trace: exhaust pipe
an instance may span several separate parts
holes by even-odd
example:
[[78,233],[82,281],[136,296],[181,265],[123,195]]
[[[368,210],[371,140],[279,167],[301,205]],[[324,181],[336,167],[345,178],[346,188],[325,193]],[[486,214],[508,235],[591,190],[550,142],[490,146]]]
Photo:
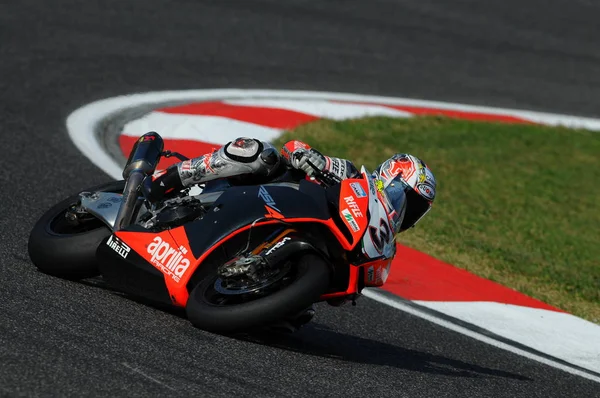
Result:
[[123,171],[123,177],[126,182],[123,192],[122,203],[116,218],[113,229],[116,231],[122,229],[130,224],[138,197],[138,191],[144,179],[148,176],[154,173],[159,161],[164,148],[164,142],[161,136],[155,132],[150,132],[141,136],[133,147],[128,160]]

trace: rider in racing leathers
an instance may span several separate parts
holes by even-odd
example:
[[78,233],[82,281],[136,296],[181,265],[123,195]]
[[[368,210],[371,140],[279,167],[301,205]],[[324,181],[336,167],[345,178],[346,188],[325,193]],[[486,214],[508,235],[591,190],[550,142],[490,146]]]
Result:
[[[227,179],[233,182],[237,180],[247,183],[268,182],[278,177],[289,167],[302,171],[309,177],[315,174],[315,167],[322,171],[327,171],[342,179],[349,178],[357,178],[360,174],[355,166],[348,160],[323,155],[303,142],[294,140],[286,143],[280,153],[269,143],[250,138],[243,137],[228,143],[214,152],[175,164],[163,171],[157,173],[145,182],[144,189],[146,197],[153,202],[161,199],[184,188],[218,179]],[[393,209],[396,201],[403,200],[402,191],[406,196],[406,208],[404,216],[398,213],[394,224],[396,233],[403,231],[415,225],[430,209],[435,197],[436,180],[433,174],[423,161],[409,154],[396,154],[376,167],[373,175],[383,189]]]
[[[310,178],[316,173],[315,169],[332,173],[341,179],[352,178],[360,178],[360,174],[355,166],[348,160],[325,156],[301,141],[290,141],[285,144],[280,153],[270,144],[256,139],[242,137],[228,143],[214,152],[175,164],[147,179],[144,183],[144,195],[152,202],[160,200],[187,187],[219,179],[227,179],[230,183],[257,184],[272,181],[283,174],[290,168],[298,170]],[[383,197],[387,199],[389,221],[394,234],[405,230],[415,225],[430,209],[435,197],[436,180],[431,171],[422,160],[408,154],[395,154],[377,167],[372,174]],[[311,308],[297,316],[287,329],[296,329],[311,319],[315,311]],[[406,206],[402,205],[406,197]]]

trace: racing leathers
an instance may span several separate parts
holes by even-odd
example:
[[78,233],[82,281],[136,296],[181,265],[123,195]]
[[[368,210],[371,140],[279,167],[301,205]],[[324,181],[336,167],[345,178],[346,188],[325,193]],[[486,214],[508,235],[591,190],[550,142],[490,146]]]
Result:
[[145,182],[144,189],[146,197],[152,201],[157,201],[184,188],[197,184],[202,184],[217,179],[242,179],[246,182],[261,183],[268,182],[285,171],[289,167],[302,171],[309,177],[313,175],[315,170],[327,171],[342,179],[355,177],[359,174],[355,166],[348,160],[333,157],[325,156],[301,141],[288,141],[279,152],[269,143],[250,138],[241,137],[210,153],[172,165],[167,169],[157,173]]

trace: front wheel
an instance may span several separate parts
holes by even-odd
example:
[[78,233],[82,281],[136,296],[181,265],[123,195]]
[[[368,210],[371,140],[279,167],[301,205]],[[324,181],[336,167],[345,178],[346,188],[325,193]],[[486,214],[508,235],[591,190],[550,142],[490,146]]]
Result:
[[[101,221],[92,217],[79,225],[75,226],[69,224],[65,217],[67,210],[78,202],[79,196],[74,195],[51,208],[40,218],[33,228],[29,236],[28,247],[29,256],[36,267],[42,272],[62,278],[76,280],[95,276],[99,274],[95,252],[101,241],[111,233],[110,229]],[[124,181],[116,181],[91,188],[87,191],[122,192]]]
[[186,308],[188,319],[198,328],[217,333],[228,333],[246,330],[260,326],[266,326],[305,309],[318,300],[330,285],[330,269],[326,262],[320,257],[314,254],[305,254],[297,260],[281,268],[281,274],[273,278],[271,282],[265,281],[264,288],[250,291],[246,293],[225,288],[222,280],[215,269],[192,290]]

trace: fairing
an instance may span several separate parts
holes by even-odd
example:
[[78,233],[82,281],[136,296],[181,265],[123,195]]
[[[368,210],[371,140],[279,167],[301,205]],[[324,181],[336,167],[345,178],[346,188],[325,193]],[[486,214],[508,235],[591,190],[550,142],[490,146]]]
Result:
[[364,233],[368,223],[368,218],[369,200],[367,192],[368,188],[367,183],[364,179],[348,179],[341,182],[339,202],[338,204],[340,216],[353,237],[351,243],[353,247],[359,242]]
[[[385,281],[390,264],[383,261],[393,256],[394,244],[393,234],[384,232],[389,229],[386,212],[370,175],[363,170],[363,179],[344,180],[339,186],[326,190],[310,181],[302,181],[298,184],[268,184],[256,186],[236,186],[228,188],[214,203],[203,218],[178,227],[156,232],[133,226],[117,232],[101,245],[97,252],[102,264],[102,273],[108,276],[109,282],[126,291],[138,289],[134,293],[179,306],[185,306],[189,297],[188,284],[195,273],[202,269],[202,264],[214,253],[226,243],[237,239],[246,241],[246,232],[252,228],[298,223],[323,224],[340,243],[341,249],[350,252],[359,247],[367,261],[363,260],[354,265],[349,265],[348,282],[344,290],[324,296],[339,297],[356,295],[364,285],[379,286]],[[119,248],[114,248],[113,239],[119,239]],[[373,267],[370,274],[366,266]],[[144,286],[147,290],[135,287]]]
[[366,257],[373,260],[393,257],[395,250],[395,238],[393,226],[390,223],[389,211],[386,207],[385,199],[377,189],[373,178],[363,166],[361,172],[363,176],[368,183],[369,201],[369,211],[370,215],[367,230],[364,235],[362,241],[363,246],[362,251]]
[[[338,228],[332,223],[323,188],[305,180],[296,185],[271,185],[231,187],[226,190],[212,206],[210,211],[201,219],[178,227],[158,232],[151,232],[136,225],[113,234],[131,251],[125,258],[107,244],[102,244],[98,252],[105,270],[123,290],[128,291],[127,286],[119,282],[120,276],[135,268],[144,272],[144,279],[155,285],[157,277],[161,279],[163,289],[152,298],[163,302],[166,295],[177,306],[185,306],[188,298],[187,284],[200,265],[213,250],[232,237],[248,230],[252,226],[258,227],[283,222],[315,222],[324,224],[331,229]],[[331,231],[335,234],[341,235],[340,231]]]
[[231,187],[216,201],[209,212],[201,219],[185,225],[184,229],[191,243],[191,249],[194,256],[198,258],[209,248],[244,225],[250,225],[256,221],[264,221],[280,219],[315,219],[325,221],[331,217],[326,205],[325,192],[321,187],[307,181],[302,181],[297,185],[297,189],[292,189],[288,186],[268,185]]

